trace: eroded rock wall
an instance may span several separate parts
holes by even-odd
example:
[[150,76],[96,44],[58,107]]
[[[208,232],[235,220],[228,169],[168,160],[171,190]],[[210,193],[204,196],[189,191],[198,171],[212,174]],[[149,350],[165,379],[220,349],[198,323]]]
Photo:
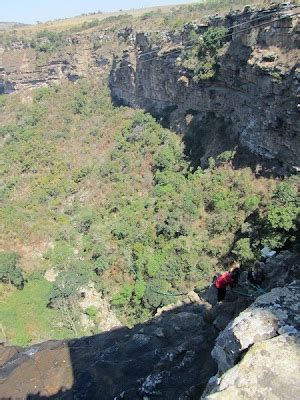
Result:
[[64,80],[75,81],[79,78],[94,76],[100,76],[108,72],[111,65],[112,53],[109,49],[108,42],[116,40],[115,36],[106,32],[96,31],[95,32],[76,34],[65,37],[62,41],[60,48],[49,53],[40,51],[33,48],[26,42],[19,40],[12,42],[8,48],[0,45],[0,94],[8,94],[18,91],[24,91],[47,86],[54,82],[59,83]]
[[162,119],[164,123],[179,132],[183,133],[189,155],[196,164],[205,164],[209,156],[215,156],[225,150],[245,149],[244,154],[251,153],[250,159],[255,155],[265,160],[274,161],[279,166],[300,166],[300,123],[299,86],[300,72],[298,68],[299,56],[299,26],[297,8],[252,10],[247,9],[241,13],[232,13],[223,19],[219,18],[211,19],[210,26],[225,26],[230,29],[227,43],[224,47],[219,59],[218,71],[214,79],[195,82],[192,78],[194,73],[177,65],[179,54],[177,41],[166,52],[152,45],[146,33],[136,38],[136,55],[130,51],[124,52],[122,59],[115,59],[110,78],[111,93],[116,103],[142,108]]

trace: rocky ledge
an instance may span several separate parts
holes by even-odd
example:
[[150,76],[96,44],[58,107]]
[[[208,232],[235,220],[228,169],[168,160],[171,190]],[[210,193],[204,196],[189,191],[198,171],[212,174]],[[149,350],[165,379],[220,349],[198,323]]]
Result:
[[299,346],[300,267],[299,255],[283,252],[266,263],[267,280],[264,285],[264,295],[248,288],[242,276],[240,289],[249,293],[245,298],[233,292],[228,294],[225,302],[215,305],[215,294],[213,286],[199,296],[194,292],[189,293],[188,297],[174,305],[158,310],[157,315],[149,322],[130,329],[123,327],[94,336],[66,341],[51,341],[31,346],[27,349],[5,346],[0,347],[0,387],[1,399],[81,399],[126,400],[151,399],[172,400],[199,399],[202,393],[202,399],[284,399],[295,400],[300,397],[300,386],[296,379],[300,361]]
[[211,375],[217,372],[216,365],[210,354],[217,332],[213,326],[204,322],[205,309],[210,305],[198,303],[186,304],[163,314],[147,324],[137,326],[133,329],[121,328],[95,336],[63,342],[59,341],[50,341],[25,349],[6,347],[0,348],[0,358],[2,366],[0,370],[0,388],[1,398],[22,399],[52,398],[57,399],[95,399],[108,400],[152,398],[167,399],[199,397]]
[[298,399],[300,394],[300,381],[294,378],[299,375],[300,355],[300,288],[299,283],[295,282],[283,288],[275,288],[270,292],[257,298],[253,304],[230,323],[218,337],[212,353],[213,358],[217,361],[219,369],[218,374],[210,379],[203,398],[208,399],[289,399]]

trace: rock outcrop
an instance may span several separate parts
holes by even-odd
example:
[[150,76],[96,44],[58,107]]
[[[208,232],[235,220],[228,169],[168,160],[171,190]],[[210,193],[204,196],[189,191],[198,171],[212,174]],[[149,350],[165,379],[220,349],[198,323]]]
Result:
[[64,342],[58,341],[51,341],[25,349],[6,347],[0,348],[1,367],[0,372],[0,388],[1,398],[22,399],[52,398],[59,399],[99,399],[103,400],[153,398],[163,399],[198,398],[210,377],[216,372],[216,365],[210,354],[217,332],[213,326],[205,323],[203,317],[210,304],[201,304],[193,303],[179,307],[163,314],[149,323],[137,326],[131,330],[127,328],[120,328],[98,335]]
[[[281,7],[252,11],[248,6],[242,13],[231,13],[224,18],[212,18],[208,26],[224,26],[229,29],[228,42],[219,58],[218,72],[213,79],[196,82],[192,79],[194,72],[177,65],[185,45],[179,45],[176,37],[167,50],[151,43],[148,33],[136,35],[136,55],[131,52],[124,52],[122,59],[115,59],[110,77],[111,93],[116,103],[143,108],[159,118],[168,126],[183,134],[189,156],[197,164],[205,164],[209,156],[215,156],[225,150],[237,150],[241,160],[250,162],[254,155],[277,168],[284,166],[291,170],[300,165],[300,155],[299,82],[300,76],[297,67],[299,59],[299,29],[297,9],[293,9],[293,5],[287,5],[283,11]],[[207,27],[199,26],[195,31],[205,31]]]
[[300,356],[299,340],[300,336],[300,264],[298,255],[283,251],[268,261],[265,265],[267,279],[263,286],[265,293],[259,296],[249,307],[230,322],[217,338],[212,354],[218,365],[218,373],[210,379],[202,399],[251,399],[255,398],[272,399],[298,399],[300,394],[300,386],[294,379],[299,374]]
[[299,374],[300,350],[299,351],[300,341],[299,336],[293,336],[287,334],[276,337],[272,339],[256,343],[245,356],[242,361],[226,373],[217,381],[212,394],[206,395],[202,398],[211,400],[226,399],[246,400],[255,399],[289,400],[294,399],[298,399],[300,394]]
[[[259,291],[253,291],[253,298],[240,296],[233,292],[228,294],[225,302],[213,305],[191,291],[186,298],[171,306],[158,310],[157,316],[147,323],[138,325],[132,329],[122,327],[94,336],[65,341],[51,341],[31,346],[27,349],[6,346],[0,347],[0,388],[1,398],[20,399],[87,399],[120,400],[151,399],[170,400],[199,399],[202,393],[204,399],[284,399],[295,400],[299,398],[300,388],[296,378],[300,365],[299,342],[300,319],[299,314],[300,301],[299,256],[285,251],[270,260],[266,265],[267,279],[264,285],[265,294],[261,295]],[[203,297],[210,297],[214,301],[212,293],[203,293]],[[233,318],[223,331],[223,325]],[[220,316],[226,317],[224,321],[220,321]]]
[[208,399],[224,399],[228,398],[243,399],[263,398],[268,399],[298,399],[300,394],[300,383],[294,378],[299,375],[300,355],[300,313],[300,284],[295,282],[285,287],[273,289],[268,293],[257,298],[253,304],[230,323],[217,339],[212,354],[218,365],[219,370],[217,375],[211,378],[203,398]]
[[112,52],[107,43],[117,39],[105,31],[95,31],[88,33],[74,34],[69,36],[65,36],[59,49],[50,53],[39,52],[21,40],[16,40],[11,43],[9,48],[0,45],[0,94],[9,94],[18,91],[28,91],[26,90],[47,86],[55,82],[59,83],[64,80],[68,80],[73,82],[80,78],[91,76],[100,76],[108,73],[111,64]]

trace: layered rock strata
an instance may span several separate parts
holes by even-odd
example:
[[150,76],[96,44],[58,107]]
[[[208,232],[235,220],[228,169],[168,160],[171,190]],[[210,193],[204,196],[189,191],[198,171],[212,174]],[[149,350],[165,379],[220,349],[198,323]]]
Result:
[[[285,166],[294,171],[300,164],[300,108],[299,99],[300,93],[299,82],[300,78],[299,61],[299,33],[298,8],[289,5],[283,11],[281,7],[253,11],[248,7],[241,13],[231,13],[224,18],[212,18],[207,26],[224,26],[228,29],[227,42],[219,56],[218,71],[213,79],[197,82],[193,80],[194,72],[179,66],[181,53],[185,48],[184,44],[178,46],[178,41],[175,37],[173,45],[169,43],[170,50],[164,50],[151,43],[151,38],[145,33],[136,36],[136,52],[126,51],[121,59],[115,58],[110,77],[111,93],[116,103],[143,108],[159,118],[168,126],[183,134],[188,154],[196,164],[205,164],[209,156],[215,156],[225,150],[238,150],[244,160],[251,161],[254,155],[279,167]],[[202,32],[208,27],[198,26],[194,30]]]
[[80,78],[84,78],[90,76],[100,76],[108,73],[111,63],[112,53],[106,46],[108,42],[117,40],[116,38],[107,32],[96,32],[98,31],[87,34],[75,34],[65,37],[61,44],[61,48],[54,52],[48,53],[39,52],[21,40],[12,42],[8,49],[0,45],[0,94],[10,94],[17,91],[25,91],[36,88],[48,86],[55,82],[59,83],[64,80],[68,80],[73,82]]

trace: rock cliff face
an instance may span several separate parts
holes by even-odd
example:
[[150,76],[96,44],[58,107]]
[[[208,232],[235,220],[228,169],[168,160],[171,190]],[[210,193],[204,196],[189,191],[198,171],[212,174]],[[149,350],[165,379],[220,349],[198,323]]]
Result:
[[[20,399],[87,399],[120,400],[156,399],[167,400],[199,399],[203,392],[203,399],[282,399],[297,400],[300,395],[300,387],[296,379],[300,364],[299,343],[300,268],[298,255],[283,252],[266,264],[267,279],[264,285],[264,295],[248,289],[248,296],[244,297],[232,292],[226,297],[226,301],[217,305],[212,305],[215,301],[211,288],[200,297],[194,292],[189,293],[188,297],[175,305],[160,309],[154,319],[145,324],[130,329],[123,327],[94,336],[66,341],[52,341],[34,345],[27,349],[12,347],[0,347],[0,388],[1,398]],[[245,291],[247,287],[242,278],[241,287]],[[220,321],[220,315],[227,320]]]
[[[257,165],[258,161],[264,160],[263,166],[276,168],[284,174],[288,171],[298,171],[300,167],[300,104],[299,34],[298,9],[291,5],[284,8],[279,6],[268,9],[254,10],[248,7],[242,12],[232,12],[224,18],[212,17],[207,24],[197,25],[192,23],[186,24],[182,30],[175,32],[161,31],[157,33],[159,40],[149,32],[135,32],[129,27],[117,32],[101,31],[83,32],[66,36],[60,49],[46,58],[21,40],[14,41],[8,49],[0,45],[0,93],[8,93],[45,86],[66,79],[75,82],[79,77],[100,76],[110,71],[110,84],[112,96],[116,103],[143,108],[159,118],[169,127],[183,134],[188,155],[195,164],[205,165],[209,156],[215,156],[226,150],[237,150],[236,162]],[[195,72],[179,66],[178,61],[192,30],[202,35],[210,26],[224,26],[228,29],[227,42],[219,57],[217,74],[213,79],[196,82],[192,79]],[[113,53],[118,51],[127,46],[122,58],[113,58]]]
[[108,72],[112,55],[106,47],[107,42],[116,39],[108,33],[99,31],[83,34],[75,34],[65,37],[60,49],[55,52],[48,55],[44,53],[37,52],[26,43],[21,40],[17,40],[11,43],[10,48],[5,48],[0,46],[0,93],[8,94],[19,91],[47,86],[54,82],[58,83],[65,79],[75,82],[78,78],[87,77],[90,75],[99,76]]
[[285,334],[273,338],[269,340],[256,343],[244,357],[242,361],[226,373],[219,379],[210,381],[215,384],[211,393],[202,398],[211,400],[218,399],[270,399],[287,400],[299,398],[300,391],[299,380],[295,377],[299,375],[299,362],[300,358],[299,349],[300,342],[299,337]]
[[[299,60],[299,29],[297,13],[298,9],[288,8],[283,11],[275,8],[266,10],[251,11],[248,7],[241,13],[231,13],[223,19],[217,18],[211,19],[209,26],[224,26],[229,29],[228,41],[219,58],[217,75],[212,79],[197,83],[192,80],[193,73],[176,65],[183,45],[178,47],[178,38],[174,37],[169,47],[173,45],[173,49],[165,51],[152,43],[147,33],[136,35],[136,53],[124,52],[122,59],[115,59],[110,78],[110,84],[112,95],[116,103],[142,108],[162,119],[164,123],[179,132],[183,133],[189,155],[196,164],[204,164],[209,156],[214,156],[226,150],[244,150],[243,155],[251,153],[248,162],[255,155],[265,160],[274,161],[277,166],[299,166],[300,162],[299,75],[297,64]],[[208,27],[199,26],[195,29],[200,32]]]

